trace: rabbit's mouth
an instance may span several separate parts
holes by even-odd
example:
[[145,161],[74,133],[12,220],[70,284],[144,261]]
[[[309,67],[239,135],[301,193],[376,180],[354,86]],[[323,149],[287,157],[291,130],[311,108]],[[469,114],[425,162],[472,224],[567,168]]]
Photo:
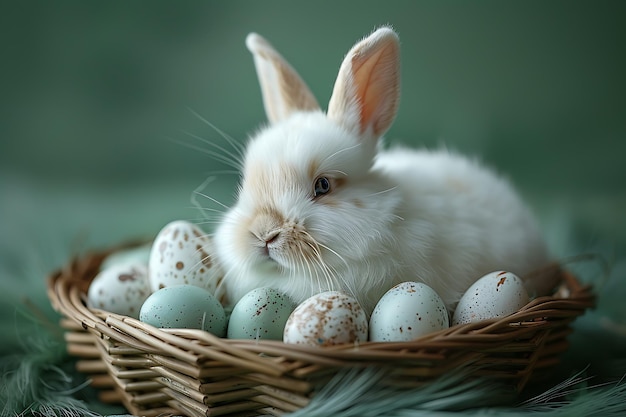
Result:
[[256,241],[254,245],[262,260],[278,264],[286,268],[290,268],[293,265],[303,262],[303,260],[311,258],[311,253],[313,246],[310,242],[311,240],[305,230],[296,224],[292,223],[261,233],[254,233]]
[[328,268],[323,255],[327,250],[326,246],[321,244],[300,224],[296,222],[286,222],[282,226],[263,233],[254,233],[254,250],[260,265],[264,268],[273,268],[278,272],[303,276],[319,275],[320,271]]

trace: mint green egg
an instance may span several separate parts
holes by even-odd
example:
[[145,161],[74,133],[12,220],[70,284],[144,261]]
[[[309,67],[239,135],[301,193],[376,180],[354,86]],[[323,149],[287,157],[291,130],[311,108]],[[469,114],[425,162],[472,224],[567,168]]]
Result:
[[285,325],[291,313],[295,309],[295,305],[290,299],[280,292],[274,289],[265,287],[252,290],[241,298],[234,307],[230,317],[227,334],[229,339],[251,339],[282,340]]
[[211,333],[219,337],[225,337],[227,321],[224,308],[213,294],[202,288],[191,285],[179,285],[162,288],[150,295],[142,305],[139,317],[141,321],[159,328],[175,328],[200,329]]

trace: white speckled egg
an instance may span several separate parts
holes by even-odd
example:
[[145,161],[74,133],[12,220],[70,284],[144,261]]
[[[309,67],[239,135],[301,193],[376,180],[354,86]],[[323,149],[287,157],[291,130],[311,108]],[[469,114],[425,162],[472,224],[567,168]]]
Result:
[[350,343],[367,342],[368,324],[366,315],[356,299],[346,294],[336,291],[327,291],[313,296],[301,303],[293,312],[287,321],[284,332],[283,339],[284,343],[303,344],[313,346],[326,346]]
[[200,228],[189,222],[180,220],[171,222],[160,231],[153,242],[149,259],[150,283],[153,292],[165,287],[177,285],[192,285],[206,289],[220,297],[216,290],[222,278],[221,270],[213,261],[211,256],[212,248],[210,238]]
[[215,296],[207,290],[191,285],[181,285],[162,288],[148,297],[141,308],[139,320],[159,328],[178,328],[201,329],[220,337],[225,336],[226,326],[226,315],[224,309]]
[[438,294],[431,288],[423,283],[413,282],[404,282],[395,286],[385,293],[376,306],[370,319],[369,327],[370,331],[369,336],[371,341],[409,341],[429,333],[449,327],[449,316],[444,303]]
[[263,287],[252,290],[241,298],[234,307],[231,314],[228,326],[227,337],[234,339],[263,339],[282,340],[285,325],[290,315],[296,306],[288,297],[273,288]]
[[100,309],[114,313],[129,316],[138,319],[141,306],[151,292],[148,280],[148,269],[146,264],[131,261],[128,261],[117,264],[111,264],[106,268],[101,270],[96,276],[90,285],[87,297],[87,307]]
[[494,318],[504,317],[517,311],[529,302],[529,296],[521,279],[512,273],[504,271],[495,271],[482,277],[473,284],[464,294],[457,305],[453,318],[452,325],[474,322]]

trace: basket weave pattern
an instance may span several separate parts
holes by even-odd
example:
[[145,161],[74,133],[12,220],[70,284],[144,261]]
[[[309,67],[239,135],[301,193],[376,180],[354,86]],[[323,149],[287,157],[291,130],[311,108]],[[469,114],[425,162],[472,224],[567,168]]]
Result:
[[54,308],[63,315],[61,325],[64,329],[68,352],[78,358],[77,369],[89,375],[93,386],[100,388],[100,399],[104,402],[121,402],[132,414],[150,416],[170,413],[197,416],[280,414],[297,410],[307,405],[318,386],[342,368],[374,366],[388,369],[387,384],[412,387],[424,384],[455,368],[470,364],[472,375],[504,380],[521,390],[531,377],[537,378],[558,362],[559,354],[565,351],[571,322],[595,304],[590,286],[583,286],[568,272],[555,268],[562,285],[553,296],[536,298],[513,315],[503,318],[456,326],[430,334],[410,342],[387,343],[373,342],[322,348],[288,345],[278,341],[259,341],[222,339],[200,330],[176,329],[158,329],[134,319],[99,310],[89,309],[85,306],[86,293],[102,262],[113,250],[89,254],[72,261],[63,269],[52,274],[48,282],[48,295]]

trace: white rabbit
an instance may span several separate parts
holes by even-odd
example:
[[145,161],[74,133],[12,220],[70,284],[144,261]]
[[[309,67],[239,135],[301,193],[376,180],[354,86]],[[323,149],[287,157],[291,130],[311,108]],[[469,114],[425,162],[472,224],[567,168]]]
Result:
[[399,102],[399,40],[393,29],[382,27],[356,44],[348,53],[341,65],[326,115],[322,112],[311,92],[291,66],[260,36],[251,33],[245,42],[253,55],[261,86],[264,104],[270,125],[251,138],[245,153],[243,175],[236,203],[224,216],[214,234],[217,257],[225,272],[224,282],[230,301],[235,302],[247,292],[257,287],[270,286],[282,291],[297,303],[324,290],[343,290],[355,296],[369,314],[380,297],[395,284],[404,281],[420,281],[432,287],[452,310],[465,290],[482,275],[495,270],[508,270],[525,278],[531,294],[546,293],[553,285],[539,275],[530,280],[528,273],[546,265],[550,259],[536,223],[509,183],[473,161],[446,151],[429,152],[398,148],[387,151],[380,150],[379,141],[394,120]]

